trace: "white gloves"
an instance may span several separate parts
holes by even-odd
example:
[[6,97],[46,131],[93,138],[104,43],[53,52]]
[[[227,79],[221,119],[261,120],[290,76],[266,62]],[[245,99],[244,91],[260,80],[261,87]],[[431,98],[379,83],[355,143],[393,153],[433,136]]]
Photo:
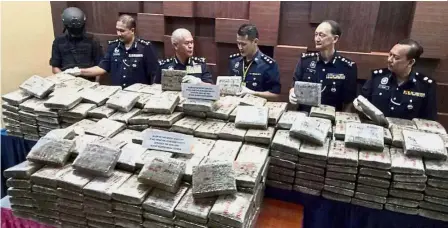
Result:
[[292,105],[296,105],[298,101],[296,96],[293,89],[292,91],[291,89],[289,96],[289,103],[294,104]]
[[201,79],[191,75],[187,75],[182,78],[182,83],[198,84],[202,83],[202,80]]
[[237,92],[237,96],[243,96],[247,94],[253,94],[256,92],[252,90],[247,88],[246,86],[241,86],[241,90],[238,94]]
[[69,74],[75,76],[80,76],[81,74],[81,69],[77,67],[73,67],[75,68],[70,68],[65,70],[64,73]]

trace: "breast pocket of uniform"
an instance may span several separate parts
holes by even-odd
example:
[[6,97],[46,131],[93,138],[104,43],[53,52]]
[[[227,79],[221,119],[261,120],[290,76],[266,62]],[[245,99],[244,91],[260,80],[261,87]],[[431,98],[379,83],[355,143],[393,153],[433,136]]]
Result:
[[132,68],[130,69],[133,70],[138,70],[139,67],[141,67],[144,61],[143,58],[143,56],[139,57],[130,58],[129,65],[128,67]]
[[419,112],[420,109],[422,105],[424,98],[427,95],[423,93],[410,91],[404,90],[403,92],[402,105],[404,110],[410,112]]
[[302,81],[309,82],[313,82],[316,80],[314,80],[316,72],[315,70],[311,69],[307,69],[309,68],[305,69],[303,74]]
[[258,91],[262,91],[263,87],[263,81],[264,83],[263,75],[260,73],[249,73],[248,77],[246,79],[246,86],[253,89],[254,90]]

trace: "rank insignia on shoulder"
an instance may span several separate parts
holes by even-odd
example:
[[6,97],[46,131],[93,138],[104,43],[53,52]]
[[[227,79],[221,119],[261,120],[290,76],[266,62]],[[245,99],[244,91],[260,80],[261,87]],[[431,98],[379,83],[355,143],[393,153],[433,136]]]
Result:
[[261,57],[265,62],[271,64],[275,62],[275,60],[268,56],[264,54],[262,54]]
[[386,73],[386,70],[384,69],[376,69],[372,71],[373,75],[382,75]]
[[138,41],[143,44],[146,45],[150,45],[151,43],[151,42],[146,40],[140,39]]
[[305,52],[307,53],[302,53],[302,56],[301,57],[305,59],[311,57],[317,57],[318,55],[318,53],[314,52]]
[[236,53],[229,56],[230,59],[236,58],[241,56],[241,54],[240,53]]
[[197,61],[195,62],[205,63],[205,58],[203,57],[193,57],[193,60]]
[[109,39],[108,44],[112,44],[118,42],[119,40],[120,39],[116,39],[114,40],[110,40]]

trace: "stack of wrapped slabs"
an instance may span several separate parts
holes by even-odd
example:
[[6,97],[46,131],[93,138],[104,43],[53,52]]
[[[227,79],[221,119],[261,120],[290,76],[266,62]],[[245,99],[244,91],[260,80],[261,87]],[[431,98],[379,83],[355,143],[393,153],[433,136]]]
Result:
[[81,95],[84,101],[82,102],[96,104],[94,105],[100,106],[104,105],[109,97],[121,90],[121,86],[112,86],[100,85],[94,88],[86,88],[82,91]]
[[113,191],[112,196],[113,213],[115,225],[119,227],[130,228],[137,228],[142,227],[143,221],[143,213],[142,204],[152,188],[139,182],[137,175],[133,175],[120,186]]
[[18,217],[29,219],[34,217],[35,211],[35,206],[32,195],[32,190],[30,178],[32,174],[39,170],[43,166],[27,161],[26,161],[5,170],[4,173],[5,178],[8,178],[6,184],[8,188],[7,193],[10,197],[11,206],[13,214]]
[[328,154],[328,163],[326,168],[325,183],[324,188],[322,195],[324,198],[350,203],[355,191],[356,178],[358,171],[358,150],[353,148],[346,147],[343,141],[331,141]]
[[39,129],[39,136],[42,136],[41,137],[50,131],[56,129],[60,129],[61,127],[61,122],[58,111],[53,109],[48,108],[42,103],[36,107],[34,111],[36,115],[37,125],[38,123]]
[[145,200],[142,205],[143,209],[144,209],[143,214],[144,219],[143,226],[147,228],[160,227],[172,227],[174,223],[175,211],[176,206],[178,205],[182,198],[188,190],[189,186],[186,184],[181,184],[177,192],[173,193],[169,192],[159,189],[153,189]]
[[39,105],[42,105],[45,100],[36,98],[32,98],[25,101],[19,105],[20,110],[19,111],[19,117],[21,129],[25,139],[34,140],[32,141],[37,141],[39,137],[44,135],[49,132],[44,130],[47,130],[45,129],[41,129],[44,131],[40,131],[38,124],[37,117],[35,110]]
[[60,175],[57,181],[57,191],[58,199],[57,204],[60,220],[62,226],[77,227],[87,227],[87,222],[86,217],[84,211],[84,203],[83,205],[84,198],[83,189],[94,177],[90,175],[87,175],[76,172],[71,165],[67,170],[67,171]]
[[19,107],[20,104],[29,99],[33,96],[21,90],[17,90],[12,92],[11,92],[2,96],[3,103],[2,106],[3,121],[7,130],[10,135],[22,137],[23,135],[20,125],[19,112],[20,108]]
[[87,116],[88,111],[89,111],[97,107],[95,104],[87,103],[80,103],[68,110],[60,110],[59,113],[60,118],[63,123],[69,124],[73,124],[78,122],[86,118]]
[[296,119],[306,117],[307,115],[308,114],[304,112],[292,111],[288,111],[283,113],[278,122],[276,128],[279,129],[289,130]]
[[211,227],[236,227],[240,228],[245,227],[252,227],[251,223],[254,219],[252,218],[258,213],[255,208],[253,204],[253,195],[246,193],[239,192],[232,195],[225,195],[218,197],[209,214],[209,221],[208,225]]
[[96,122],[101,119],[106,118],[108,118],[113,115],[116,111],[116,110],[105,105],[104,105],[97,107],[88,111],[87,114],[87,118],[91,120]]
[[298,163],[296,166],[296,176],[294,190],[300,192],[317,196],[321,195],[322,191],[324,187],[325,175],[325,169],[327,166],[328,152],[329,150],[330,140],[331,139],[327,138],[322,146],[307,142],[303,142],[298,153],[299,157]]
[[261,206],[268,174],[269,164],[269,157],[268,159],[269,150],[265,148],[254,145],[248,144],[244,144],[234,164],[234,168],[236,173],[236,180],[237,188],[239,192],[243,192],[250,193],[254,195],[253,199],[255,208],[259,208]]
[[215,106],[215,110],[206,113],[207,117],[218,119],[227,120],[229,119],[231,114],[239,104],[240,100],[238,97],[228,96],[224,96],[226,97],[222,97],[217,101],[216,102]]
[[185,162],[186,166],[185,167],[185,172],[183,176],[183,180],[190,183],[192,182],[192,178],[193,168],[194,167],[200,164],[204,157],[208,156],[216,141],[215,140],[200,138],[194,138],[194,145],[191,154],[176,154],[175,157],[177,159]]
[[[89,183],[85,185],[82,192],[84,196],[83,201],[83,209],[86,217],[88,227],[108,227],[115,226],[115,223],[113,209],[112,196],[113,192],[117,190],[125,181],[131,177],[131,173],[118,170],[115,170],[110,177],[96,177],[89,182]],[[134,216],[138,217],[137,215]]]
[[276,126],[277,123],[284,112],[286,112],[287,107],[287,103],[283,102],[268,102],[264,105],[269,109],[268,115],[269,115],[268,123],[269,125]]
[[172,114],[174,111],[180,100],[179,92],[167,91],[155,96],[152,96],[149,100],[145,105],[143,109],[143,112],[153,113],[160,114]]
[[296,164],[299,160],[298,156],[301,143],[299,139],[292,138],[289,134],[289,130],[277,130],[277,131],[271,145],[270,156],[271,156],[270,163],[268,171],[267,182],[268,186],[289,190],[292,190],[295,179],[295,173]]
[[191,189],[189,189],[175,208],[175,214],[174,225],[181,227],[206,227],[208,220],[208,216],[211,209],[216,201],[217,197],[213,197],[197,199],[194,198]]
[[360,150],[359,155],[359,172],[356,189],[355,196],[352,200],[352,204],[371,208],[381,210],[386,202],[391,203],[397,203],[401,202],[397,198],[391,197],[388,198],[388,185],[390,185],[392,175],[390,171],[391,165],[390,149],[386,146],[382,152],[367,150]]
[[448,162],[446,161],[425,160],[425,172],[428,177],[427,184],[424,195],[424,200],[419,202],[419,206],[420,208],[418,214],[425,217],[433,219],[441,220],[447,222],[448,220]]
[[423,200],[424,196],[423,192],[425,191],[427,177],[426,177],[422,159],[418,157],[409,157],[405,155],[402,149],[398,148],[390,148],[391,160],[391,169],[393,177],[393,183],[390,185],[389,194],[385,208],[387,210],[414,215],[418,214],[418,210],[419,202]]
[[32,196],[34,205],[37,209],[35,211],[36,214],[35,219],[39,222],[51,225],[56,226],[60,225],[60,214],[58,209],[58,205],[59,191],[57,190],[58,182],[59,177],[69,170],[70,164],[59,168],[47,166],[44,167],[38,171],[31,175],[32,189]]

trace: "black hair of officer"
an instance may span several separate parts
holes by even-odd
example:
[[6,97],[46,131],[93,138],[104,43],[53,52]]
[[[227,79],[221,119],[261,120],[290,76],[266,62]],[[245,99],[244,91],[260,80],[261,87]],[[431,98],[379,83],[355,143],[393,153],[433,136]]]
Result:
[[423,47],[416,41],[411,39],[406,39],[399,41],[397,44],[410,46],[410,48],[406,56],[408,58],[406,59],[413,60],[411,59],[418,60],[423,53],[424,51]]
[[255,25],[251,24],[244,24],[240,26],[237,33],[239,36],[243,36],[243,37],[247,35],[247,39],[251,40],[252,41],[259,38],[259,34],[257,29]]

